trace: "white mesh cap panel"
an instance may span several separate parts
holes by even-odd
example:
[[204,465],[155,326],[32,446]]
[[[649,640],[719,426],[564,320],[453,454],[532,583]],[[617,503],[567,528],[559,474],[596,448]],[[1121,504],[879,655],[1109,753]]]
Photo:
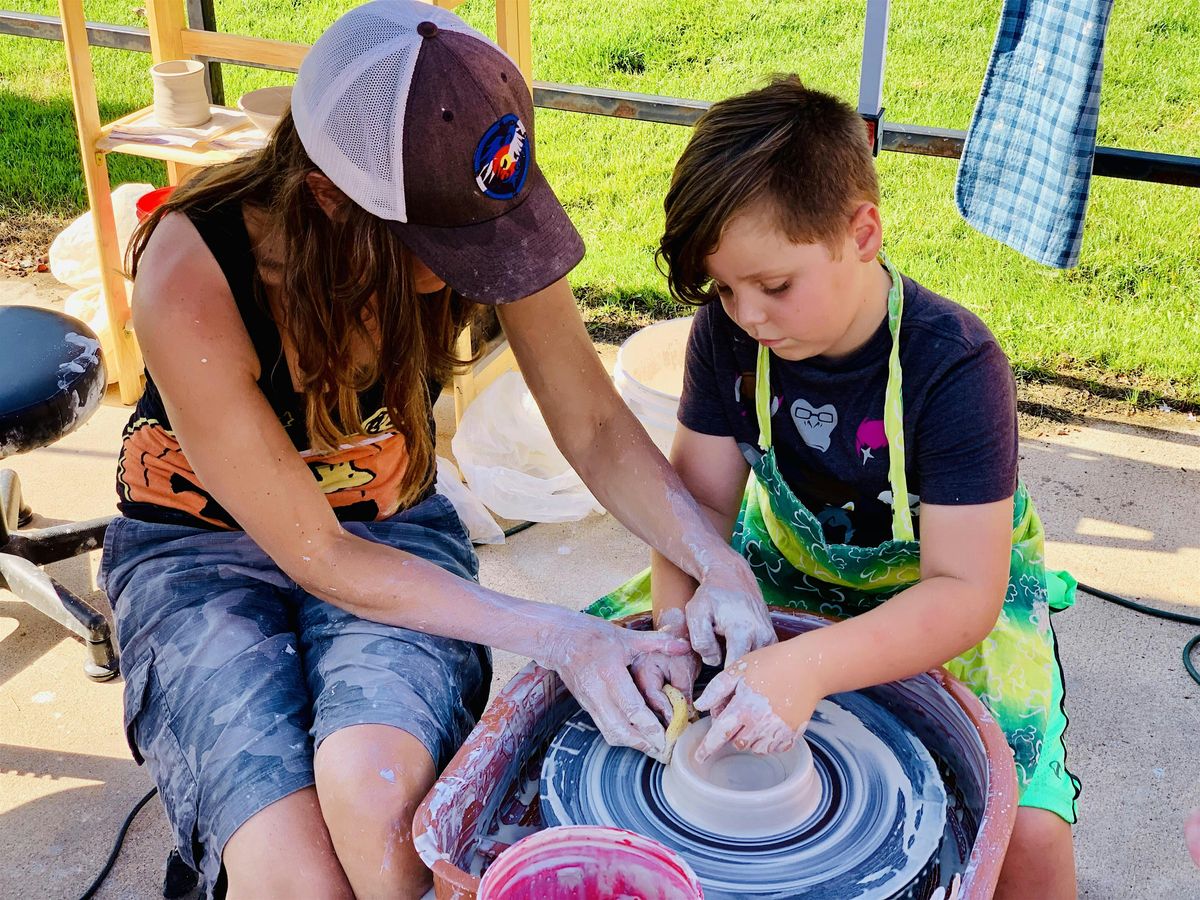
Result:
[[403,125],[407,100],[422,39],[415,29],[420,22],[431,21],[443,29],[487,39],[447,10],[417,0],[375,0],[343,15],[317,40],[302,63],[292,96],[292,113],[300,139],[313,162],[353,201],[380,218],[405,222]]

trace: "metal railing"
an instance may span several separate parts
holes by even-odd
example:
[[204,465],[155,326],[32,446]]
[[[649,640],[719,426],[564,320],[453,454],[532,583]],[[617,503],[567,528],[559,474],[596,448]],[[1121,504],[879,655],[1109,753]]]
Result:
[[[590,87],[534,81],[534,105],[544,108],[672,125],[691,125],[710,106],[708,101],[643,94]],[[1200,188],[1200,157],[1169,154],[1110,147],[1096,147],[1093,175]],[[879,123],[881,150],[956,159],[960,157],[966,132],[952,129],[902,124],[884,121]],[[147,29],[88,22],[87,33],[91,46],[150,53],[150,41]],[[0,34],[62,41],[61,23],[55,17],[0,10]],[[211,27],[211,0],[189,0],[189,13]],[[204,61],[292,72],[296,69],[215,58]],[[214,101],[219,95],[219,75],[212,80]]]

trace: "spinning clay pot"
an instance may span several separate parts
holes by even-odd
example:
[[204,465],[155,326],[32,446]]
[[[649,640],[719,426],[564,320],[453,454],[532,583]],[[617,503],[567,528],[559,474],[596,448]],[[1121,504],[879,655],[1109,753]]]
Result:
[[789,750],[781,754],[760,755],[739,751],[728,743],[703,763],[696,761],[695,752],[710,729],[712,719],[707,717],[692,724],[679,738],[671,764],[662,771],[662,789],[667,802],[681,818],[712,833],[751,838],[783,833],[796,827],[812,813],[820,799],[820,785],[808,744],[802,738]]

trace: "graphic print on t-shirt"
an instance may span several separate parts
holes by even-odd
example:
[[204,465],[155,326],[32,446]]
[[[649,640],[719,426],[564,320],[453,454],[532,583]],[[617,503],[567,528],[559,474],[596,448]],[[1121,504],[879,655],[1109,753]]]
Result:
[[868,460],[875,458],[872,451],[884,449],[888,447],[884,420],[866,419],[858,426],[855,443],[856,453],[860,458],[860,462],[865,465]]
[[[816,516],[822,527],[826,540],[832,543],[851,544],[856,530],[848,513],[855,511],[855,502],[848,502],[840,506],[828,506]],[[843,530],[840,540],[835,540],[832,529],[839,528]]]
[[793,421],[804,443],[814,449],[824,452],[829,449],[832,433],[838,422],[838,412],[832,404],[826,404],[816,408],[807,400],[800,398],[791,405],[791,413]]

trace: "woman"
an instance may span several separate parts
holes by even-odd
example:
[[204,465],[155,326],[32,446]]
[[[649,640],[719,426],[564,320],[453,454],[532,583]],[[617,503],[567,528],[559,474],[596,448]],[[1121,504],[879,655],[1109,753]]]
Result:
[[311,48],[296,83],[291,110],[260,154],[199,174],[143,225],[132,241],[133,317],[147,366],[147,389],[126,430],[118,473],[121,516],[106,536],[103,578],[115,607],[126,687],[126,726],[135,755],[149,762],[184,859],[200,871],[205,892],[240,896],[419,896],[430,879],[411,846],[412,812],[486,703],[490,666],[486,644],[533,657],[558,672],[610,740],[659,754],[665,734],[631,679],[652,683],[690,650],[679,622],[667,633],[636,634],[584,615],[483,590],[467,536],[447,500],[433,493],[433,400],[456,364],[451,348],[475,301],[496,305],[516,356],[563,452],[610,511],[699,583],[686,623],[698,645],[713,648],[721,635],[732,658],[773,638],[752,575],[707,521],[612,388],[588,340],[564,277],[582,256],[582,244],[535,164],[531,97],[512,61],[450,13],[412,0],[379,0],[345,14]]

